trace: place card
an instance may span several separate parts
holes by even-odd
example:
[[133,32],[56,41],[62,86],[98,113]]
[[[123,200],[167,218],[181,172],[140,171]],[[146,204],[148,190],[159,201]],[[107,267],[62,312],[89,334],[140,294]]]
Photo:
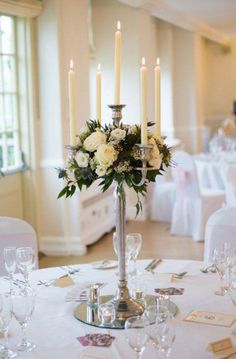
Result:
[[193,310],[192,312],[188,314],[186,318],[183,320],[188,321],[195,322],[205,324],[227,327],[231,327],[232,325],[236,320],[236,316],[234,315],[220,313],[210,312],[201,311]]
[[64,288],[65,287],[71,286],[75,284],[73,280],[69,275],[65,275],[65,276],[58,278],[55,280],[54,285],[55,286]]
[[154,289],[155,292],[160,295],[169,295],[167,296],[176,295],[182,295],[184,292],[184,288],[177,288],[173,287],[169,287],[167,288],[158,288]]
[[105,334],[98,333],[94,334],[86,334],[85,336],[77,337],[77,340],[84,346],[88,346],[105,347],[109,347],[111,346],[113,341],[116,338],[109,334]]
[[225,358],[234,353],[236,353],[236,347],[234,346],[230,337],[228,337],[208,344],[206,350],[211,352],[216,356]]

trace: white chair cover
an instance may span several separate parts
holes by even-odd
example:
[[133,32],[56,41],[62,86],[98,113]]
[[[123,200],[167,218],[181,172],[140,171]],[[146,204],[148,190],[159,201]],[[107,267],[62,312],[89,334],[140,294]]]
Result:
[[21,247],[28,246],[32,247],[35,251],[35,265],[38,269],[38,250],[36,234],[32,226],[23,220],[9,217],[0,217],[0,275],[7,274],[4,267],[4,263],[3,252],[4,247],[10,246]]
[[176,184],[176,200],[174,206],[171,225],[171,234],[190,236],[196,241],[200,241],[204,240],[205,225],[208,218],[214,211],[221,207],[224,200],[224,193],[217,191],[206,190],[204,194],[200,192],[196,170],[192,156],[185,152],[181,151],[176,151],[174,154],[173,159],[177,166],[171,171]]
[[210,216],[208,220],[206,225],[205,238],[204,257],[204,261],[211,262],[214,249],[217,248],[223,247],[223,244],[226,243],[230,244],[235,243],[236,247],[236,207],[223,208],[218,210]]
[[236,206],[236,166],[234,165],[235,166],[230,166],[226,171],[226,179],[225,183],[226,189],[226,205],[230,207],[232,206]]
[[152,195],[150,213],[150,219],[156,221],[171,223],[172,216],[172,212],[175,200],[176,192],[176,186],[174,181],[170,179],[171,180],[165,181],[161,181],[159,180],[163,178],[158,178],[154,186],[153,192]]

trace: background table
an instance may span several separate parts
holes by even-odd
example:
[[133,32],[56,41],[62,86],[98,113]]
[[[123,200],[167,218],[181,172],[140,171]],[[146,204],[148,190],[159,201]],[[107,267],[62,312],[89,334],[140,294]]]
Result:
[[[31,281],[37,292],[37,301],[35,310],[27,331],[29,338],[37,344],[37,348],[34,352],[19,355],[19,358],[62,359],[78,359],[81,352],[95,353],[108,359],[132,359],[136,356],[124,339],[124,330],[111,330],[112,334],[117,338],[111,348],[107,349],[82,347],[75,337],[91,333],[100,332],[107,333],[106,329],[101,329],[87,325],[74,318],[73,312],[78,303],[65,301],[65,295],[74,287],[60,288],[52,286],[48,287],[35,285],[39,279],[45,280],[61,276],[64,272],[59,268],[49,268],[51,269],[36,270],[31,275]],[[173,296],[172,299],[178,306],[176,339],[171,357],[177,359],[196,359],[213,358],[212,354],[205,351],[207,343],[230,336],[235,343],[236,337],[231,335],[233,327],[227,328],[182,321],[192,309],[207,311],[214,311],[231,314],[236,314],[236,309],[228,296],[220,297],[215,295],[214,291],[219,287],[219,275],[211,273],[207,274],[200,273],[203,262],[180,260],[165,260],[157,267],[156,272],[180,272],[185,271],[189,273],[182,279],[171,282],[158,282],[158,276],[146,273],[143,278],[147,285],[148,293],[154,294],[153,288],[174,286],[186,288],[183,296]],[[118,269],[106,270],[93,270],[90,265],[80,265],[81,270],[75,278],[77,284],[91,281],[108,283],[101,290],[102,294],[115,293],[117,278],[116,273]],[[10,344],[13,345],[20,340],[20,328],[14,319],[10,327]],[[150,342],[142,358],[155,359],[157,356]],[[139,270],[143,270],[149,261],[138,261]],[[0,289],[6,288],[6,281],[1,278]]]

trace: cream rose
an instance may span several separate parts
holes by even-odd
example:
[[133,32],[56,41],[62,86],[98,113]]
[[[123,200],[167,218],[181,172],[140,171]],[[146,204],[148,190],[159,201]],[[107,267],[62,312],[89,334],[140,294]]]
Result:
[[89,154],[85,153],[81,151],[79,151],[76,155],[76,160],[78,164],[79,167],[83,168],[88,167],[89,159]]
[[118,129],[113,129],[115,130],[111,131],[111,139],[116,141],[120,141],[125,138],[126,134],[126,131],[119,128],[116,128]]
[[117,158],[118,154],[116,150],[110,145],[105,144],[101,144],[98,148],[95,157],[96,155],[96,159],[100,166],[102,166],[106,168],[110,167]]
[[92,152],[96,151],[99,145],[106,143],[106,135],[103,133],[99,131],[97,131],[93,133],[86,138],[83,144],[83,146],[88,152]]
[[161,165],[163,156],[159,151],[158,146],[157,148],[156,141],[153,139],[155,138],[152,138],[148,140],[149,144],[153,145],[150,156],[149,165],[156,168],[157,169],[159,169]]

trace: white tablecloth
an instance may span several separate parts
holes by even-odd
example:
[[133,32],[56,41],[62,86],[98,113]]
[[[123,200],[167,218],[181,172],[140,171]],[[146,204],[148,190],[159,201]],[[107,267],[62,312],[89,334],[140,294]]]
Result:
[[199,180],[200,188],[208,188],[216,190],[226,190],[226,183],[227,179],[225,173],[230,166],[236,167],[236,158],[231,157],[227,158],[217,159],[213,157],[210,154],[203,153],[193,156],[195,162]]
[[[123,330],[111,330],[116,338],[114,344],[108,349],[82,347],[75,338],[89,333],[102,332],[107,333],[106,329],[102,330],[85,324],[79,321],[73,316],[73,312],[78,303],[70,302],[65,302],[65,296],[72,287],[63,288],[38,286],[36,284],[39,279],[46,280],[62,275],[62,269],[57,268],[37,270],[31,274],[31,281],[37,292],[37,301],[35,310],[27,331],[29,338],[37,344],[37,349],[31,353],[25,353],[18,358],[79,359],[81,352],[95,353],[109,359],[132,359],[136,357],[125,340]],[[157,276],[148,274],[143,277],[148,286],[148,293],[154,294],[153,289],[159,287],[165,287],[172,286],[185,288],[184,294],[180,296],[173,296],[172,300],[178,305],[176,341],[173,346],[171,358],[180,359],[201,359],[214,357],[209,353],[205,351],[207,343],[230,336],[236,345],[236,337],[232,336],[232,328],[226,328],[182,321],[191,310],[217,311],[222,313],[235,314],[236,310],[228,296],[222,297],[217,296],[213,293],[219,286],[219,279],[217,274],[204,274],[199,271],[204,263],[195,261],[177,260],[164,260],[155,271],[162,272],[178,272],[187,271],[188,275],[181,280],[175,280],[171,283],[158,281]],[[94,270],[88,265],[81,265],[81,271],[76,277],[77,284],[89,281],[104,282],[108,284],[102,289],[102,294],[111,294],[115,291],[117,279],[116,273],[117,269],[103,270]],[[10,326],[10,344],[14,345],[20,338],[20,328],[14,319]],[[154,359],[158,356],[150,343],[143,354],[143,358]],[[139,269],[143,269],[149,261],[139,261]],[[7,283],[2,278],[0,284],[2,290]]]

